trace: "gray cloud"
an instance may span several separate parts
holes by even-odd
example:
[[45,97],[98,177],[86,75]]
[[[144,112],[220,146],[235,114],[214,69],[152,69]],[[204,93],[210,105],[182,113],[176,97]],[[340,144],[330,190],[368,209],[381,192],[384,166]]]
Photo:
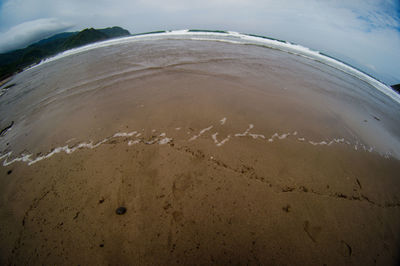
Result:
[[[266,0],[130,0],[68,0],[6,0],[0,10],[0,31],[7,32],[11,36],[15,30],[9,30],[18,25],[29,21],[33,22],[43,18],[53,17],[58,19],[58,23],[68,25],[67,21],[75,23],[74,31],[89,27],[104,27],[118,25],[126,28],[133,33],[164,29],[204,28],[211,29],[221,29],[265,35],[298,43],[316,50],[322,51],[352,64],[388,83],[400,83],[400,55],[398,51],[400,46],[400,4],[395,0],[344,0],[328,1],[310,0],[282,1]],[[44,32],[46,24],[50,32],[55,30],[54,23],[42,23]],[[30,27],[25,27],[26,32],[32,31]],[[31,37],[39,34],[33,34],[25,33]],[[23,35],[22,25],[19,35]]]
[[3,33],[0,33],[0,53],[8,51],[16,48],[20,48],[28,45],[34,42],[50,36],[56,33],[58,33],[72,27],[72,25],[67,23],[62,22],[57,19],[53,18],[43,18],[22,23],[12,27],[7,31]]

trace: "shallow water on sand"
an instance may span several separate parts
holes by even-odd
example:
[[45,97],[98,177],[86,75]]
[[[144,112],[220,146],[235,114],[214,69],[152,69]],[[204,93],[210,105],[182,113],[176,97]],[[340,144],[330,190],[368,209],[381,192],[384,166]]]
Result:
[[[3,167],[1,181],[3,197],[1,207],[2,227],[0,244],[3,261],[24,263],[35,257],[37,262],[56,263],[68,258],[69,263],[112,263],[142,261],[146,263],[193,263],[262,262],[291,264],[346,263],[355,264],[394,263],[398,257],[400,220],[398,192],[400,187],[397,174],[400,169],[400,105],[367,83],[320,62],[266,47],[200,40],[144,40],[93,49],[58,59],[20,73],[11,82],[17,84],[0,97],[0,123],[3,129],[13,120],[13,127],[0,138],[0,148]],[[114,211],[121,203],[128,206],[126,215],[116,218]],[[50,246],[46,239],[63,242],[55,245],[55,251],[45,258]],[[74,240],[82,244],[79,252],[73,244]],[[106,248],[98,251],[100,241]]]
[[[298,131],[308,141],[319,142],[345,138],[355,148],[373,150],[383,155],[400,156],[399,130],[398,105],[371,86],[338,70],[314,61],[267,48],[202,41],[163,40],[104,47],[63,58],[24,72],[14,79],[16,86],[1,98],[1,124],[5,126],[11,121],[16,121],[14,129],[1,139],[2,155],[12,150],[14,158],[21,154],[46,153],[52,148],[62,146],[71,139],[83,142],[97,142],[113,135],[126,125],[136,130],[143,130],[143,125],[139,121],[149,112],[157,112],[158,107],[150,105],[165,92],[163,103],[168,104],[174,101],[183,112],[197,94],[208,94],[206,101],[241,101],[240,105],[225,106],[231,111],[238,108],[256,109],[247,118],[249,124],[257,117],[271,117],[262,122],[262,126],[269,125],[270,131],[261,132],[267,135],[275,132]],[[177,128],[194,119],[188,116],[186,121],[176,121]],[[332,119],[343,128],[332,128]],[[234,120],[241,114],[233,113],[230,119]],[[259,98],[259,106],[254,106],[254,98]],[[167,125],[153,124],[154,128]],[[175,101],[176,97],[182,98],[180,102]],[[220,116],[227,116],[221,111]]]

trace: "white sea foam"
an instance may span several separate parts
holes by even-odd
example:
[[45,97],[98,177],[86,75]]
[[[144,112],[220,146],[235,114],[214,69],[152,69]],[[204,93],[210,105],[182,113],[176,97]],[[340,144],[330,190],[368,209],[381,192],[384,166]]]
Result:
[[[362,144],[357,141],[356,142],[355,144],[351,144],[351,142],[346,140],[343,138],[336,138],[329,141],[322,141],[318,142],[310,140],[308,143],[314,146],[323,145],[330,146],[333,144],[339,144],[341,143],[353,146],[354,150],[359,150],[359,148],[361,148],[365,151],[371,152],[375,149],[372,147],[367,147],[366,145]],[[302,138],[298,138],[299,141],[303,141],[306,139]]]
[[212,139],[215,141],[213,142],[217,144],[218,143],[219,143],[217,139],[218,132],[217,132],[213,134],[212,135]]
[[221,125],[224,125],[227,119],[226,117],[225,117],[221,119],[220,122]]
[[161,139],[159,142],[160,145],[163,145],[168,143],[173,140],[171,139],[173,138],[166,138],[168,137]]
[[226,142],[230,140],[231,136],[232,135],[229,135],[224,139],[220,141],[218,141],[217,136],[219,133],[217,132],[212,135],[212,140],[213,138],[214,142],[217,146],[221,146],[226,143]]
[[190,138],[189,141],[191,141],[195,140],[206,132],[212,129],[213,127],[214,126],[210,126],[206,128],[205,128],[200,131],[198,135],[195,135]]
[[68,140],[64,143],[68,143],[76,139],[77,138],[72,138]]
[[136,134],[137,134],[137,131],[135,131],[127,133],[123,132],[119,132],[114,134],[113,137],[131,137]]
[[0,156],[0,160],[1,160],[7,157],[11,156],[12,152],[12,151],[9,152],[4,154]]
[[[0,155],[0,160],[3,160],[3,166],[7,166],[17,162],[24,162],[30,165],[51,157],[56,154],[63,152],[69,155],[79,149],[94,149],[105,143],[113,138],[124,137],[134,137],[137,139],[130,139],[126,145],[131,146],[142,142],[146,144],[157,144],[163,145],[172,141],[174,139],[167,137],[165,132],[162,133],[157,137],[149,141],[139,139],[140,133],[137,134],[137,130],[132,132],[118,132],[94,144],[93,142],[83,142],[71,147],[68,145],[58,147],[46,154],[33,158],[33,154],[22,154],[18,157],[11,159],[12,151],[8,151],[7,153]],[[308,143],[314,146],[322,145],[329,146],[342,143],[348,145],[352,145],[355,150],[362,149],[367,152],[371,152],[375,149],[372,147],[368,147],[357,140],[353,143],[343,138],[334,138],[329,141],[325,140],[319,141],[308,140],[308,142],[304,142],[307,140],[303,137],[298,137],[297,141]],[[249,124],[249,127],[242,133],[233,134],[237,137],[251,136],[254,140],[260,138],[265,140],[265,136],[261,134],[253,134],[249,131],[254,128],[254,124]],[[268,140],[268,142],[273,142],[275,138],[281,140],[285,139],[291,135],[298,135],[297,130],[292,133],[284,133],[280,135],[278,133],[274,133]],[[220,142],[217,137],[220,133],[216,132],[210,136],[216,145],[217,146],[221,146],[229,141],[232,135],[230,134]],[[212,129],[213,125],[200,130],[199,134],[192,137],[189,141],[195,140],[206,132]],[[379,153],[386,158],[392,157],[392,153],[390,151],[385,153]]]
[[244,131],[246,132],[241,133],[237,133],[233,136],[238,137],[242,137],[247,136],[252,128],[254,128],[254,125],[253,124],[249,124],[249,127]]
[[282,134],[281,136],[278,136],[278,139],[283,139],[288,138],[286,137],[290,135],[290,133],[284,133],[286,134]]
[[[290,133],[284,133],[280,135],[278,133],[274,133],[268,140],[268,142],[272,142],[275,140],[273,139],[278,139],[280,140],[285,139],[292,134]],[[297,131],[296,131],[292,133],[294,134],[292,135],[297,135]]]
[[254,125],[253,124],[249,124],[249,127],[244,131],[246,132],[241,133],[237,133],[233,135],[236,137],[242,137],[249,136],[253,138],[254,139],[259,139],[257,138],[265,139],[265,135],[261,134],[258,134],[250,133],[250,130],[254,128]]
[[260,139],[265,139],[265,136],[261,134],[255,134],[249,133],[248,135],[252,137],[253,139],[262,138]]
[[319,142],[309,141],[310,144],[315,146],[320,145],[324,145],[325,141],[321,142]]
[[3,162],[3,166],[7,166],[10,165],[15,162],[28,162],[29,165],[31,161],[33,160],[29,158],[33,155],[30,154],[28,155],[24,155],[20,157],[16,158],[12,159],[14,160],[8,161],[6,158]]
[[130,146],[140,143],[140,140],[132,140],[128,141],[128,146]]
[[[94,142],[88,142],[90,143],[85,142],[81,143],[76,146],[72,147],[71,148],[67,145],[53,149],[51,152],[45,155],[39,156],[34,159],[30,158],[34,155],[30,154],[25,154],[27,155],[22,154],[21,157],[19,157],[15,158],[10,161],[8,161],[8,159],[11,154],[9,152],[7,157],[3,162],[3,166],[7,166],[15,162],[25,162],[29,164],[27,165],[31,165],[45,159],[49,158],[55,154],[62,152],[64,152],[68,154],[70,154],[77,150],[77,149],[86,148],[92,149],[96,148],[102,144],[109,140],[109,138],[105,138],[105,139],[95,144],[92,143]],[[2,155],[1,158],[5,158]]]
[[150,145],[156,143],[158,140],[158,138],[156,138],[150,141],[146,141],[143,143]]

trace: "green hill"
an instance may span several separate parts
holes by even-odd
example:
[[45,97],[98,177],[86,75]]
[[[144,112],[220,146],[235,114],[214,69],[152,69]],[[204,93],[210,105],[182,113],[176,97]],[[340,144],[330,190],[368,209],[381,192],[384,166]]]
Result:
[[88,29],[86,29],[82,31],[77,34],[72,36],[66,40],[63,44],[63,48],[66,50],[74,48],[88,44],[108,39],[109,37],[104,33],[98,30],[96,30],[92,28]]
[[122,36],[130,35],[129,31],[126,30],[120,27],[112,27],[110,28],[100,29],[98,30],[106,35],[110,38],[114,38]]
[[130,35],[130,32],[120,27],[110,27],[112,28],[98,29],[94,29],[92,28],[83,30],[79,32],[66,32],[58,34],[33,44],[25,48],[1,54],[0,55],[0,81],[12,75],[17,72],[21,71],[26,67],[37,63],[46,58],[69,49],[104,40]]

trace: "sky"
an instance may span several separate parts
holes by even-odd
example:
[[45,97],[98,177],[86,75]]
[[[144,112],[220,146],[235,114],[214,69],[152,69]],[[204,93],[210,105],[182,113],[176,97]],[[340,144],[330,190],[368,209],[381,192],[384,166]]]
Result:
[[262,35],[293,42],[327,54],[350,64],[368,73],[389,85],[400,83],[400,0],[167,0],[34,0],[0,0],[0,53],[26,46],[34,42],[63,31],[75,31],[90,27],[101,28],[112,26],[120,26],[134,33],[162,30],[191,29],[215,29]]

